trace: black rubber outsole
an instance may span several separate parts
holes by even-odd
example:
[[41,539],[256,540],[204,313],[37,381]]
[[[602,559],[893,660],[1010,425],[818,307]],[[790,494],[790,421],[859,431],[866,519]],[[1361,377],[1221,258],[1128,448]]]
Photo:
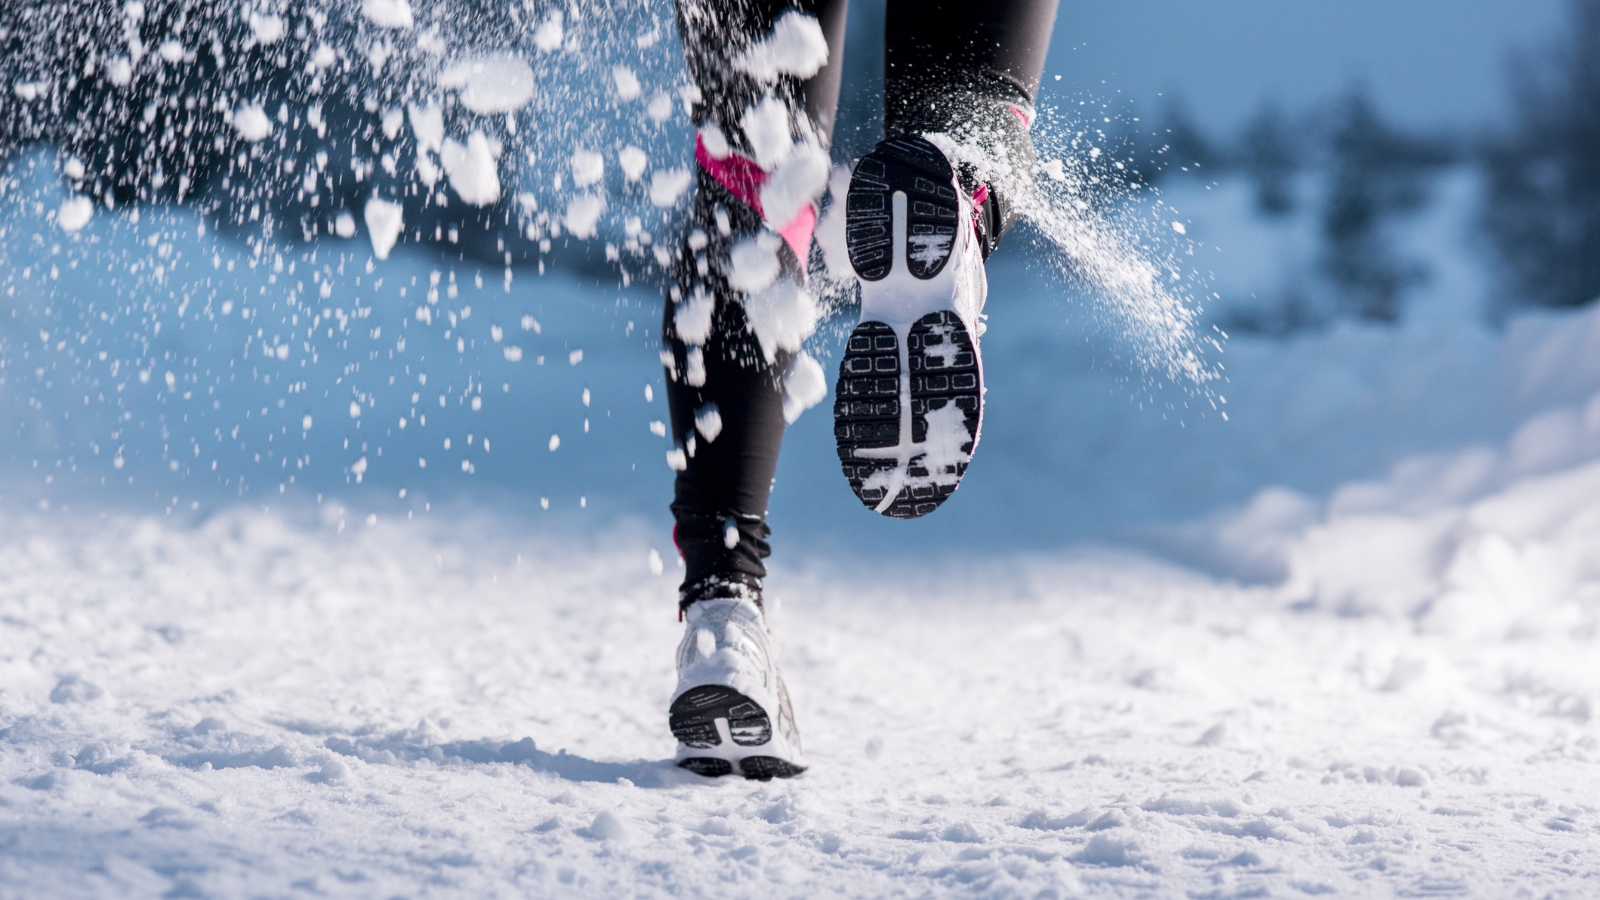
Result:
[[669,712],[669,725],[674,736],[682,743],[690,747],[702,749],[719,746],[721,742],[715,723],[717,719],[727,719],[734,744],[741,746],[761,746],[771,741],[772,731],[770,720],[761,706],[732,688],[716,685],[707,685],[689,689],[674,702]]
[[[769,743],[772,735],[770,719],[758,704],[739,692],[725,686],[707,685],[689,690],[674,702],[669,713],[669,723],[674,736],[682,743],[692,748],[706,749],[718,746],[722,743],[715,724],[717,718],[727,718],[735,746],[758,747]],[[775,757],[756,755],[739,760],[740,773],[747,779],[765,781],[774,777],[787,778],[800,774],[805,768]],[[733,774],[733,762],[718,757],[691,757],[678,761],[678,766],[703,777],[715,778]]]
[[[966,471],[980,432],[982,383],[978,357],[966,327],[955,313],[943,310],[921,317],[908,332],[906,358],[909,370],[909,391],[912,441],[923,445],[928,439],[928,414],[953,405],[960,411],[967,438],[959,444],[959,459],[945,459],[941,472],[931,472],[927,452],[911,458],[907,467],[908,481],[883,513],[894,518],[916,518],[933,512],[954,493]],[[855,493],[866,507],[876,510],[885,498],[885,488],[866,486],[873,474],[894,471],[899,460],[864,457],[857,451],[892,448],[899,444],[901,410],[899,341],[891,328],[879,322],[864,322],[853,332],[847,344],[836,389],[835,434],[841,468]]]
[[908,266],[913,277],[930,280],[944,268],[956,239],[960,206],[953,185],[953,171],[942,153],[924,138],[904,135],[881,142],[855,166],[847,197],[846,216],[846,238],[849,257],[857,276],[866,281],[878,281],[890,275],[894,261],[892,210],[893,193],[900,192],[907,194]]

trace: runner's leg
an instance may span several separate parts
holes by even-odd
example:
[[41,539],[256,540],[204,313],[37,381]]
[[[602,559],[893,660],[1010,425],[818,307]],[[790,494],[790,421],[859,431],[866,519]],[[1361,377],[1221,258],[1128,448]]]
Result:
[[[697,187],[691,226],[664,314],[664,358],[674,441],[676,539],[687,569],[679,601],[686,605],[702,598],[743,594],[758,597],[769,549],[765,516],[785,424],[781,378],[790,358],[780,351],[769,359],[747,325],[744,308],[725,271],[732,242],[761,231],[764,223],[748,185],[736,193],[728,175],[740,171],[718,162],[757,156],[741,125],[751,106],[769,93],[787,107],[796,133],[810,132],[824,150],[829,144],[840,85],[847,0],[816,0],[794,4],[769,0],[678,0],[677,17],[689,72],[700,92],[694,122],[719,145],[698,154]],[[828,47],[827,62],[806,79],[781,74],[773,81],[758,81],[737,65],[751,44],[768,36],[780,18],[793,10],[816,18]],[[780,248],[785,270],[802,279],[810,232],[806,230],[802,248]]]

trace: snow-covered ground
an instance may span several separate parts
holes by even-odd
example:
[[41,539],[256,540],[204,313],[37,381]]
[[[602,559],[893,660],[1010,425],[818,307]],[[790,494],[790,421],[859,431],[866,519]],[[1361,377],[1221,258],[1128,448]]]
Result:
[[[664,719],[676,633],[669,579],[648,574],[648,536],[626,528],[587,542],[521,532],[494,518],[456,516],[450,526],[392,524],[338,533],[334,513],[300,518],[234,510],[192,528],[142,516],[6,517],[0,553],[4,691],[0,695],[0,891],[9,896],[929,896],[1592,896],[1600,887],[1600,754],[1595,718],[1598,571],[1556,603],[1530,599],[1490,546],[1473,585],[1515,623],[1451,631],[1401,615],[1350,615],[1108,550],[999,558],[981,568],[909,572],[860,560],[787,566],[773,577],[774,616],[814,769],[793,782],[707,782],[674,771]],[[1515,492],[1474,512],[1487,518],[1549,495],[1595,494],[1600,468]],[[1547,573],[1562,551],[1531,539],[1521,554]],[[1600,526],[1568,527],[1566,549],[1596,546]]]
[[[1518,317],[1500,331],[1485,325],[1482,255],[1463,239],[1475,186],[1452,174],[1437,205],[1401,233],[1434,272],[1397,328],[1342,323],[1282,340],[1237,334],[1225,345],[1227,422],[1203,397],[1149,390],[1119,362],[1114,322],[1027,265],[1020,241],[993,265],[984,442],[963,489],[929,521],[888,523],[861,510],[838,476],[825,407],[792,428],[774,495],[773,617],[814,769],[790,783],[707,783],[672,770],[664,708],[672,683],[674,565],[653,576],[650,551],[667,551],[665,443],[648,426],[664,416],[650,293],[519,271],[512,291],[467,263],[402,251],[369,273],[365,244],[324,240],[270,263],[199,229],[186,213],[102,216],[70,238],[25,208],[0,223],[5,258],[0,501],[0,896],[822,895],[1165,896],[1354,895],[1595,896],[1600,880],[1600,310]],[[1223,292],[1269,290],[1310,252],[1296,233],[1251,219],[1246,185],[1178,183],[1166,189]],[[443,294],[426,323],[415,313],[433,271]],[[827,327],[813,352],[831,353],[841,331]]]

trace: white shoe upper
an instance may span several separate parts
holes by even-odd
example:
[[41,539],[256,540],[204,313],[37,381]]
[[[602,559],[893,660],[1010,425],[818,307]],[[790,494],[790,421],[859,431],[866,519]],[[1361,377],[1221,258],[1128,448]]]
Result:
[[713,748],[697,748],[679,744],[678,757],[720,757],[734,762],[746,756],[772,756],[804,768],[803,753],[778,663],[775,642],[768,631],[762,610],[750,599],[712,599],[695,602],[686,609],[686,630],[677,652],[678,683],[672,701],[699,686],[719,686],[733,689],[761,707],[771,725],[771,739],[764,744],[744,745],[735,743],[726,720],[718,720],[719,745]]

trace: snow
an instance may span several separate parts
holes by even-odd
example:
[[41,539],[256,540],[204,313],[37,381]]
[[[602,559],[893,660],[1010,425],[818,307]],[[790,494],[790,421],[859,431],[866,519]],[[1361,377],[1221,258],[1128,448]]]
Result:
[[[278,15],[262,15],[252,11],[247,19],[256,42],[263,45],[273,44],[282,39],[285,34],[286,28],[284,20]],[[180,47],[180,59],[182,55]]]
[[774,362],[779,352],[798,352],[816,329],[821,317],[821,310],[816,300],[808,290],[786,276],[748,295],[743,302],[750,329],[756,334],[764,356],[768,363]]
[[599,219],[606,207],[605,195],[596,193],[577,195],[568,201],[563,221],[567,229],[576,237],[582,239],[590,238],[595,235]]
[[442,109],[435,105],[421,106],[411,103],[407,107],[407,115],[420,152],[435,151],[441,150],[445,134]]
[[372,243],[374,256],[381,261],[387,259],[403,228],[404,205],[377,197],[367,200],[363,213],[364,218]]
[[641,93],[641,87],[638,77],[630,67],[619,65],[612,68],[612,73],[617,99],[624,102],[630,101],[638,98]]
[[229,511],[192,525],[128,515],[4,517],[5,723],[0,788],[11,823],[3,878],[20,895],[279,894],[297,883],[331,895],[715,893],[1075,895],[1517,893],[1579,896],[1600,876],[1591,851],[1597,796],[1593,726],[1575,700],[1600,688],[1592,667],[1574,665],[1595,639],[1569,627],[1511,641],[1421,634],[1404,621],[1287,608],[1267,590],[1238,588],[1134,556],[1096,550],[912,575],[827,564],[777,570],[772,615],[813,771],[788,783],[705,782],[672,769],[664,716],[678,631],[671,579],[650,573],[651,534],[626,527],[585,540],[542,534],[479,510],[425,524],[359,520],[335,505],[311,515]]
[[563,13],[559,10],[554,10],[549,15],[538,27],[534,34],[533,39],[536,47],[541,51],[550,52],[560,48],[564,38]]
[[649,194],[651,204],[658,208],[669,208],[675,205],[687,190],[692,179],[689,169],[678,167],[669,169],[658,169],[651,174]]
[[674,312],[674,328],[679,339],[688,345],[704,345],[711,335],[715,305],[715,298],[701,285],[697,285],[693,293],[687,298],[678,304]]
[[88,224],[94,214],[94,206],[91,198],[80,195],[74,195],[61,203],[56,216],[56,223],[62,230],[70,233],[78,231]]
[[535,78],[532,68],[523,58],[509,51],[498,51],[457,62],[443,69],[438,75],[437,84],[442,88],[458,91],[462,105],[473,112],[485,115],[511,112],[522,108],[532,100],[535,89]]
[[826,398],[828,391],[826,376],[820,363],[808,353],[801,351],[793,356],[782,378],[784,416],[787,423],[792,424],[806,411]]
[[695,428],[707,443],[711,443],[720,435],[723,425],[720,410],[715,403],[708,403],[695,411]]
[[[768,93],[746,109],[740,120],[740,127],[758,165],[770,173],[794,151],[795,143],[792,138],[789,108],[784,102]],[[702,128],[702,134],[709,130]]]
[[793,152],[771,173],[769,179],[760,187],[760,198],[764,220],[775,228],[783,228],[804,206],[817,203],[828,182],[830,167],[828,154],[812,142],[796,142]]
[[736,61],[735,66],[759,82],[772,83],[781,75],[789,75],[804,80],[816,74],[828,61],[828,47],[819,22],[814,16],[791,10],[778,19],[768,37],[751,45]]
[[589,186],[601,181],[604,175],[604,159],[601,154],[593,151],[580,149],[573,152],[570,162],[573,185],[580,188]]
[[495,160],[486,137],[482,131],[473,131],[464,146],[451,138],[446,138],[441,145],[440,158],[452,187],[464,202],[477,206],[486,206],[495,203],[500,198],[501,186]]
[[387,29],[411,29],[414,23],[413,11],[408,0],[363,0],[361,8],[362,15],[374,24]]
[[618,161],[627,181],[636,182],[642,177],[649,163],[649,158],[645,151],[633,145],[628,145],[618,152]]
[[752,292],[764,290],[776,280],[780,271],[777,252],[782,242],[781,237],[771,231],[763,230],[756,234],[742,238],[734,243],[730,249],[730,257],[727,278],[730,285],[737,290]]
[[273,128],[272,122],[260,105],[254,104],[243,105],[233,113],[232,124],[239,137],[248,142],[258,142],[271,135]]

